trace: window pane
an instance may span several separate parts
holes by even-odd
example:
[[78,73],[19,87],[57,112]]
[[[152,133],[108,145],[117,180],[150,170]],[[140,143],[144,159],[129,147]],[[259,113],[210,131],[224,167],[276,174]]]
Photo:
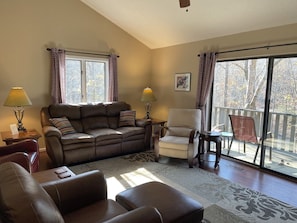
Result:
[[76,104],[81,102],[81,62],[82,61],[78,60],[67,59],[66,62],[66,102],[68,103],[72,103]]
[[[253,163],[256,153],[257,145],[243,143],[233,139],[231,146],[230,137],[233,133],[228,115],[233,114],[252,117],[255,121],[256,135],[261,137],[264,111],[266,87],[268,59],[249,59],[247,60],[239,60],[216,63],[215,72],[213,94],[212,128],[214,129],[220,126],[223,133],[223,149],[222,153],[245,161]],[[259,163],[260,156],[258,154],[256,162]]]
[[86,89],[87,95],[86,102],[90,103],[91,102],[101,102],[105,101],[105,63],[103,62],[87,61],[86,64]]
[[265,167],[297,178],[297,130],[297,114],[296,110],[297,106],[297,94],[296,90],[297,82],[297,57],[292,58],[276,58],[274,61],[274,65],[272,79],[271,97],[270,102],[268,130],[271,132],[271,137],[265,139],[264,144],[266,146],[265,155],[266,153],[264,164]]

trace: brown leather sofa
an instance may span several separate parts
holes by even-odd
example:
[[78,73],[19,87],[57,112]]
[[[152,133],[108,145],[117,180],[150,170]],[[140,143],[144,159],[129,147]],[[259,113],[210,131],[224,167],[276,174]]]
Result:
[[[132,124],[121,126],[120,123],[123,111],[131,111],[131,106],[124,102],[114,102],[110,103],[103,103],[91,105],[74,105],[58,104],[45,107],[41,109],[41,123],[46,145],[46,150],[53,163],[57,166],[82,162],[105,158],[142,151],[149,149],[152,130],[150,120],[136,119]],[[74,129],[70,134],[62,134],[61,130],[55,127],[51,120],[62,117],[66,117]]]
[[32,139],[28,139],[26,140],[25,140],[8,145],[0,147],[0,163],[11,161],[18,163],[28,170],[28,172],[33,173],[38,171],[39,169],[39,146],[37,141]]
[[8,222],[21,223],[25,222],[36,223],[52,223],[69,222],[74,223],[78,222],[97,223],[101,222],[116,223],[134,223],[145,222],[152,223],[162,223],[162,218],[158,210],[152,207],[147,206],[128,211],[114,200],[107,199],[107,188],[105,179],[102,173],[97,170],[84,173],[73,177],[46,183],[41,185],[35,181],[33,177],[23,168],[18,164],[11,162],[7,162],[0,165],[0,186],[1,190],[0,209],[0,223]]

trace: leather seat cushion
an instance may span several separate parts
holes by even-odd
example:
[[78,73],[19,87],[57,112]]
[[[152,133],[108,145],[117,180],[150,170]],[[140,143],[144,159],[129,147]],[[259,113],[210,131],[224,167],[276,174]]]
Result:
[[166,136],[162,138],[160,138],[159,145],[160,148],[166,148],[180,150],[188,150],[189,140],[189,138],[185,137],[170,136]]
[[142,139],[144,136],[145,132],[144,128],[140,127],[121,127],[116,130],[120,132],[121,132],[124,139],[132,137],[133,138],[138,135],[140,135]]
[[112,129],[106,128],[101,129],[89,130],[87,133],[93,136],[96,140],[96,142],[101,141],[115,139],[122,139],[122,133],[118,131]]
[[76,133],[72,134],[64,135],[61,137],[61,141],[63,145],[75,144],[84,143],[93,143],[95,142],[95,138],[91,135],[83,133]]

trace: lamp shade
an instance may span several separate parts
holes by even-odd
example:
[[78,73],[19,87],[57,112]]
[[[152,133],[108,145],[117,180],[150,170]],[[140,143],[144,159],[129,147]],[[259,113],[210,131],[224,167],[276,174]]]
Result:
[[156,97],[155,97],[151,88],[148,87],[144,89],[142,94],[141,101],[144,102],[151,102],[156,101]]
[[19,107],[32,105],[31,101],[25,91],[22,87],[13,87],[11,89],[5,102],[4,101],[4,106],[13,107]]

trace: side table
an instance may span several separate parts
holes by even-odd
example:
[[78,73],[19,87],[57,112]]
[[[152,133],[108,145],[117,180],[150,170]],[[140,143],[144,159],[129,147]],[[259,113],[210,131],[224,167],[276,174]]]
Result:
[[[156,136],[156,134],[159,130],[160,128],[163,128],[166,122],[166,121],[158,119],[151,119],[152,130],[151,143],[151,148],[155,147],[154,146],[154,141],[156,140],[154,140]],[[164,135],[164,130],[162,129],[161,132],[161,137],[165,136]]]
[[38,140],[41,136],[38,132],[38,131],[34,129],[32,129],[25,131],[20,131],[18,134],[12,135],[13,134],[9,131],[1,132],[1,135],[2,139],[6,144],[7,145],[17,142],[27,139],[34,139],[38,141]]
[[64,166],[60,167],[43,171],[32,173],[33,178],[34,178],[37,182],[42,183],[48,182],[71,177],[75,176],[75,175],[68,167]]
[[205,141],[210,142],[215,142],[216,144],[216,150],[215,152],[216,156],[215,163],[214,167],[217,168],[220,160],[221,154],[221,144],[222,140],[221,133],[219,132],[201,132],[199,136],[198,155],[197,153],[196,158],[198,158],[199,166],[201,163],[201,155],[204,154],[204,143]]
[[[157,132],[158,129],[155,128],[165,127],[164,126],[166,122],[167,121],[156,119],[151,119],[152,123],[153,131],[152,130],[153,134]],[[162,130],[161,135],[162,136],[164,135],[163,132]]]

